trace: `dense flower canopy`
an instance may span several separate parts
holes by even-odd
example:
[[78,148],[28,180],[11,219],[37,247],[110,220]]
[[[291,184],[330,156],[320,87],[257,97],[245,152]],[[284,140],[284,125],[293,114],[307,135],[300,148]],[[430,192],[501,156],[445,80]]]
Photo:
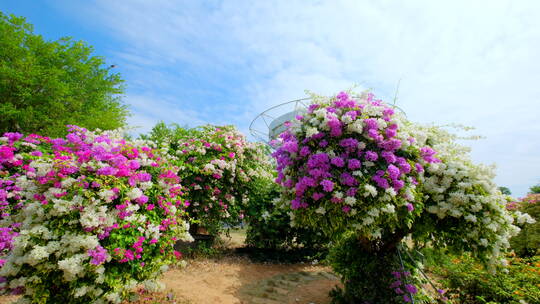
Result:
[[374,237],[381,237],[382,230],[378,227],[383,226],[393,229],[405,226],[418,216],[423,206],[414,206],[421,203],[417,198],[418,179],[426,164],[440,162],[434,155],[435,153],[430,147],[418,145],[410,134],[404,130],[401,116],[397,115],[393,109],[373,99],[373,95],[367,95],[358,100],[351,98],[346,93],[341,93],[333,101],[312,104],[305,115],[299,117],[281,137],[282,141],[274,155],[277,159],[279,175],[277,181],[287,188],[286,195],[292,198],[291,208],[303,210],[294,214],[298,216],[303,214],[329,221],[328,226],[339,226],[342,222],[347,226],[354,226]]
[[219,230],[223,223],[234,224],[243,218],[245,206],[248,201],[252,191],[259,191],[253,188],[255,179],[262,178],[268,179],[272,178],[272,169],[269,157],[265,149],[261,144],[248,142],[244,136],[232,126],[215,126],[207,125],[186,133],[174,145],[171,152],[180,160],[183,167],[181,174],[184,184],[188,189],[189,206],[187,210],[191,217],[200,221],[205,226],[213,230]]
[[32,134],[25,137],[17,133],[6,133],[0,140],[0,204],[2,211],[0,246],[3,257],[0,275],[3,279],[2,290],[26,293],[22,301],[31,300],[46,303],[57,303],[66,299],[79,303],[119,303],[127,290],[144,281],[154,279],[166,265],[181,255],[172,248],[176,239],[188,237],[186,224],[180,219],[184,208],[183,191],[178,174],[179,168],[171,165],[149,142],[124,140],[119,131],[95,133],[72,125],[66,138],[52,139]]
[[282,200],[292,208],[293,221],[298,225],[310,225],[331,233],[353,229],[360,235],[372,241],[394,238],[400,239],[412,233],[415,241],[428,241],[458,249],[471,250],[486,258],[498,256],[501,249],[508,247],[508,238],[520,230],[512,224],[513,218],[504,208],[505,199],[492,181],[493,173],[491,168],[472,164],[465,149],[455,143],[455,137],[437,127],[422,127],[409,122],[403,114],[368,93],[355,97],[343,92],[332,98],[315,96],[307,111],[288,124],[289,128],[275,141],[278,176],[277,180],[284,188]]

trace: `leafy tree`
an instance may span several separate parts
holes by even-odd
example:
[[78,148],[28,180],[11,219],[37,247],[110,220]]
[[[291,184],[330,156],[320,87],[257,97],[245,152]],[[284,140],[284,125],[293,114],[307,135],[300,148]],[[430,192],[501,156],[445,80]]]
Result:
[[141,134],[140,137],[141,139],[150,140],[159,144],[166,142],[172,144],[174,149],[176,142],[182,137],[195,132],[196,134],[197,130],[195,129],[190,129],[187,125],[181,126],[177,123],[173,123],[169,125],[165,124],[165,122],[161,121],[154,126],[148,134]]
[[55,41],[46,41],[42,36],[34,34],[32,25],[26,22],[25,17],[7,16],[0,12],[0,112],[2,116],[0,123],[0,132],[13,131],[28,133],[37,133],[48,136],[63,136],[66,132],[65,124],[79,125],[91,129],[114,129],[124,125],[128,111],[119,98],[123,91],[122,80],[119,74],[110,72],[110,67],[104,67],[105,61],[103,57],[91,56],[93,48],[81,41],[73,41],[69,36]]
[[530,191],[532,194],[536,194],[540,193],[540,184],[538,184],[530,187]]
[[509,188],[502,186],[498,188],[500,189],[498,190],[500,190],[502,194],[507,195],[511,195],[511,190]]

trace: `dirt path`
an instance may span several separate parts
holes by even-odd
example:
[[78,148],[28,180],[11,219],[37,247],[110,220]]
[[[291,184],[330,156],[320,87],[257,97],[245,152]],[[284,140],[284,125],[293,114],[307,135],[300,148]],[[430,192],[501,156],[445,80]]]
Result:
[[290,303],[306,304],[310,303],[319,304],[329,303],[328,292],[340,281],[330,273],[327,267],[297,264],[291,265],[261,264],[255,264],[243,258],[230,257],[215,261],[209,260],[193,261],[184,269],[172,270],[167,272],[162,282],[179,297],[185,299],[194,304],[222,303],[227,304],[267,304]]
[[[219,304],[280,304],[284,303],[295,304],[324,304],[331,303],[327,293],[340,281],[332,275],[327,267],[304,264],[283,265],[279,264],[264,264],[252,263],[246,258],[232,256],[217,260],[200,259],[190,261],[187,267],[180,269],[174,269],[167,271],[161,281],[167,286],[164,295],[174,294],[175,300],[169,301],[164,296],[160,297],[150,296],[146,302],[142,299],[136,303]],[[0,304],[11,303],[17,298],[13,297],[0,297]]]

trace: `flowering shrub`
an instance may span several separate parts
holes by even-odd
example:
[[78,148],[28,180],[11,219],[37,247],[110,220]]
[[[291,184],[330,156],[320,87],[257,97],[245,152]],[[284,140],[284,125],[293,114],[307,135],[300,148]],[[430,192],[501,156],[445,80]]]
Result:
[[[294,223],[321,228],[329,234],[335,234],[352,229],[356,231],[357,240],[364,250],[377,255],[395,254],[397,245],[409,234],[417,244],[429,242],[435,246],[444,246],[457,251],[470,250],[483,259],[495,263],[501,251],[509,246],[508,239],[520,230],[512,224],[515,218],[504,209],[505,198],[492,181],[493,173],[490,167],[475,165],[469,159],[467,149],[456,144],[456,137],[439,128],[418,126],[407,120],[403,115],[369,93],[354,98],[343,92],[331,98],[315,96],[306,113],[290,123],[287,131],[281,134],[279,140],[275,141],[278,175],[277,182],[283,186],[282,201],[292,207]],[[382,300],[365,298],[361,300]]]
[[254,186],[253,181],[260,178],[268,179],[272,177],[270,160],[265,149],[261,144],[248,142],[245,137],[232,126],[219,127],[208,125],[182,133],[176,142],[170,144],[170,152],[177,157],[183,167],[181,174],[184,185],[189,188],[188,195],[189,205],[187,210],[191,218],[199,222],[211,232],[214,233],[221,229],[223,224],[237,224],[244,216],[244,209],[252,192],[257,190]]
[[[530,215],[518,211],[508,212],[505,207],[508,196],[501,194],[493,180],[495,173],[493,167],[473,164],[469,156],[470,149],[459,145],[455,143],[456,136],[444,130],[434,127],[416,127],[417,138],[427,135],[426,141],[436,150],[443,162],[427,166],[422,181],[422,187],[425,198],[426,212],[417,223],[413,234],[414,240],[423,240],[427,239],[436,247],[446,247],[456,253],[467,251],[471,252],[492,266],[499,262],[503,251],[509,247],[509,239],[519,233],[521,225],[534,222]],[[432,229],[436,225],[437,229]]]
[[346,93],[342,93],[332,100],[316,99],[304,116],[298,116],[287,131],[281,135],[281,142],[274,154],[278,164],[278,175],[277,182],[285,187],[284,197],[291,202],[295,221],[302,223],[325,227],[325,230],[344,230],[353,227],[370,238],[379,238],[384,234],[397,229],[407,229],[423,210],[423,201],[416,188],[426,164],[441,162],[434,156],[435,152],[430,147],[417,144],[415,140],[404,128],[401,116],[395,114],[393,109],[384,105],[381,101],[375,101],[371,94],[360,100],[351,99]]
[[16,133],[8,133],[0,139],[0,201],[2,212],[0,239],[1,252],[5,255],[0,273],[3,280],[1,287],[3,292],[23,293],[20,303],[119,303],[137,283],[145,282],[154,287],[152,280],[165,269],[167,264],[181,257],[181,253],[173,251],[173,243],[178,238],[186,238],[186,224],[180,219],[184,205],[177,167],[169,165],[166,158],[160,157],[160,153],[141,141],[125,141],[118,131],[94,133],[72,125],[66,138],[51,139],[35,135],[22,136]]
[[431,260],[426,264],[429,271],[441,278],[438,282],[443,286],[446,291],[445,296],[451,299],[453,303],[469,303],[473,304],[500,303],[520,304],[525,303],[540,303],[540,257],[536,256],[525,258],[521,258],[514,255],[508,255],[508,265],[501,271],[495,274],[491,273],[477,260],[466,254],[462,255],[450,255],[424,250],[424,254]]
[[[523,226],[523,227],[519,234],[511,239],[510,242],[511,246],[515,253],[521,256],[527,256],[540,255],[540,194],[529,194],[518,202],[511,202],[507,205],[507,209],[524,212],[520,216],[522,222],[528,221],[528,224]],[[533,223],[527,218],[523,218],[529,215],[537,222]]]

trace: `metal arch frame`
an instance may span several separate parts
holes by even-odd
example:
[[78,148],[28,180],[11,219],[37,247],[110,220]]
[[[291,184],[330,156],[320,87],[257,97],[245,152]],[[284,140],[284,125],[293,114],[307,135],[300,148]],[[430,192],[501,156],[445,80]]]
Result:
[[[257,115],[251,122],[249,126],[249,130],[252,136],[268,144],[269,144],[269,140],[271,120],[270,123],[265,119],[268,118],[272,120],[278,118],[272,116],[267,113],[271,111],[282,107],[294,103],[294,109],[291,111],[295,111],[299,108],[299,104],[304,108],[308,108],[308,105],[303,101],[312,100],[312,97],[306,97],[304,98],[298,99],[285,102],[279,104],[271,107]],[[267,128],[267,133],[254,129],[253,124],[261,118]],[[396,105],[394,99],[394,103],[389,106],[396,109],[400,111],[406,117],[405,111]],[[355,95],[354,97],[360,97],[360,95]]]
[[253,124],[260,118],[265,124],[269,132],[271,122],[267,122],[266,118],[273,120],[277,118],[270,115],[267,113],[278,108],[294,103],[294,107],[293,111],[295,111],[299,108],[299,104],[305,108],[309,106],[303,102],[312,99],[311,97],[309,97],[294,100],[282,103],[275,106],[271,107],[257,115],[252,121],[249,126],[249,130],[252,136],[253,136],[266,143],[268,143],[269,133],[267,133],[254,129]]

